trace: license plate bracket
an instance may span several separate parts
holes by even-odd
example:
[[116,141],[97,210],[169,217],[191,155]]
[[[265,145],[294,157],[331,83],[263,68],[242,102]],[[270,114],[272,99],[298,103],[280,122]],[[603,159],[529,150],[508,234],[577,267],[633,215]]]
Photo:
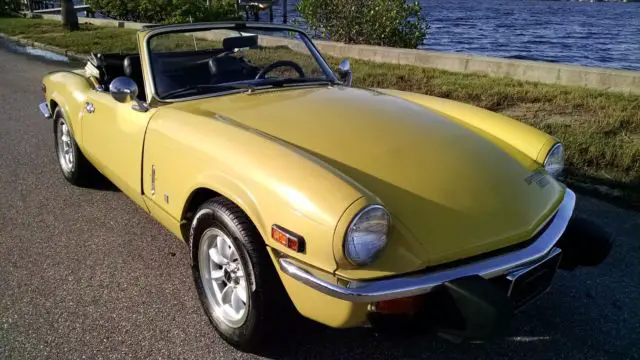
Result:
[[538,263],[531,266],[513,271],[506,276],[507,281],[509,282],[508,295],[513,302],[515,308],[518,309],[530,302],[541,295],[548,290],[557,271],[562,255],[561,249],[554,248],[546,259]]

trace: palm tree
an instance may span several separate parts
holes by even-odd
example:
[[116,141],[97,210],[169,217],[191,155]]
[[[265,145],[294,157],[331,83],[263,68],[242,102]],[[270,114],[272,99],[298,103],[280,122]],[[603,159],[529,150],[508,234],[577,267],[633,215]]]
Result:
[[61,0],[61,7],[62,23],[63,27],[70,31],[79,30],[79,24],[77,14],[74,8],[73,0]]

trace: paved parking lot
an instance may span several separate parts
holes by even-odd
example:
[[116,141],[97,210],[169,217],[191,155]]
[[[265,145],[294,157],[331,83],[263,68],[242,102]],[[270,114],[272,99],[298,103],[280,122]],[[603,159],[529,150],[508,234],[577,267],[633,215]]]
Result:
[[[200,307],[192,282],[186,247],[115,189],[91,190],[75,188],[67,184],[59,173],[53,149],[52,126],[39,115],[37,104],[41,101],[40,80],[47,72],[67,66],[8,51],[0,46],[0,358],[170,358],[203,359],[250,358],[257,355],[239,353],[224,343],[214,332]],[[484,343],[452,344],[430,334],[378,334],[368,329],[338,331],[303,322],[294,334],[282,334],[282,341],[262,357],[281,359],[339,358],[358,359],[414,358],[435,359],[640,359],[640,215],[585,197],[579,197],[578,212],[601,223],[614,233],[616,243],[612,255],[602,267],[560,274],[550,292],[518,315],[507,337]]]

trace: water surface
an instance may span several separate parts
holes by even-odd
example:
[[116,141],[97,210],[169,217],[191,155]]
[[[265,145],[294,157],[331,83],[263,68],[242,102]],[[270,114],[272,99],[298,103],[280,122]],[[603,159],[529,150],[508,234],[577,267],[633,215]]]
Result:
[[[640,70],[640,3],[599,3],[525,0],[420,0],[431,27],[430,32],[421,48],[440,51],[458,52],[508,58],[525,59],[622,69]],[[297,0],[289,0],[289,17],[296,17],[295,6]],[[281,6],[274,9],[276,21],[281,21]]]

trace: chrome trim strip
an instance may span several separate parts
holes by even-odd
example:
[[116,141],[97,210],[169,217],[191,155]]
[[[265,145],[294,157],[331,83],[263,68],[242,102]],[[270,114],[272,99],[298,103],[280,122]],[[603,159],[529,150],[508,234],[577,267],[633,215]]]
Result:
[[51,119],[52,117],[52,115],[46,102],[44,102],[39,104],[39,109],[43,116],[47,119]]
[[[390,214],[384,206],[377,204],[370,204],[361,209],[353,218],[350,222],[345,232],[342,246],[345,257],[348,261],[354,265],[358,266],[362,266],[367,265],[375,260],[382,250],[387,246],[388,242],[388,231],[391,226],[391,221],[392,219]],[[387,231],[385,235],[385,244],[369,259],[359,264],[353,261],[349,257],[347,250],[347,240],[349,233],[353,226],[363,215],[366,212],[371,209],[382,209],[387,216]]]
[[502,255],[449,269],[440,270],[432,273],[380,280],[354,282],[350,283],[345,287],[330,283],[316,277],[307,271],[294,264],[290,259],[284,258],[278,259],[279,267],[284,273],[314,289],[331,296],[341,299],[354,302],[374,302],[424,294],[429,292],[435,287],[449,281],[466,276],[479,275],[487,279],[503,275],[513,270],[527,266],[531,266],[545,260],[554,254],[554,246],[564,232],[573,213],[576,197],[572,191],[567,187],[564,198],[551,222],[545,232],[540,235],[536,241],[527,247]]

